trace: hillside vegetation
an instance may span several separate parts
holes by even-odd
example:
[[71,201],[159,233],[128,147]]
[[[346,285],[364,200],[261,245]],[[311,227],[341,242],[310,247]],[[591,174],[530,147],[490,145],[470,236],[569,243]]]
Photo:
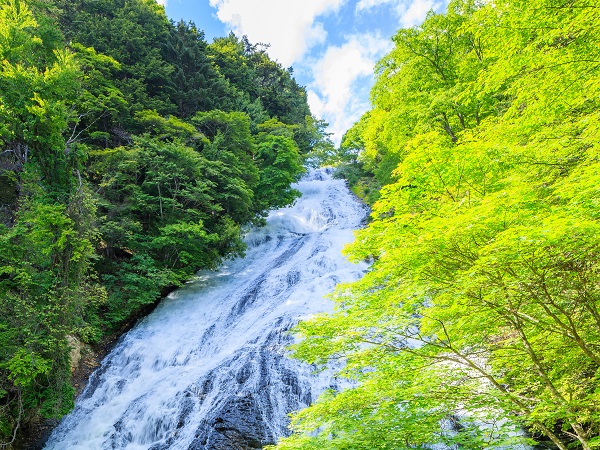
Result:
[[261,222],[270,209],[288,204],[300,194],[289,186],[303,172],[303,157],[313,146],[331,145],[323,131],[325,124],[311,117],[304,88],[295,83],[292,73],[268,57],[264,47],[231,35],[207,43],[202,32],[192,23],[171,23],[155,0],[0,0],[0,448],[10,445],[18,431],[40,418],[59,418],[73,407],[69,341],[97,342],[110,333],[117,332],[170,289],[188,280],[199,269],[216,267],[225,257],[242,254],[241,226]]
[[422,26],[396,32],[393,50],[377,64],[371,109],[346,134],[339,154],[340,172],[349,179],[355,191],[374,204],[370,223],[346,251],[351,260],[371,260],[372,268],[362,280],[339,287],[333,297],[338,310],[301,324],[296,331],[306,339],[294,348],[296,356],[314,364],[345,360],[341,375],[355,381],[355,388],[325,394],[317,403],[293,417],[294,434],[281,442],[277,449],[424,449],[441,442],[459,449],[516,448],[519,442],[540,442],[552,448],[589,450],[600,447],[600,21],[600,7],[592,0],[453,0],[445,14],[429,14]]

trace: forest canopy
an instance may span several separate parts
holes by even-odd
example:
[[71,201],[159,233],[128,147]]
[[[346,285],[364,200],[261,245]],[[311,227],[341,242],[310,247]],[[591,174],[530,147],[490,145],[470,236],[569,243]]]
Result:
[[600,7],[592,0],[507,0],[503,1],[453,0],[444,14],[430,13],[422,26],[397,31],[393,50],[376,65],[376,84],[371,92],[372,108],[346,133],[336,157],[342,174],[373,207],[369,224],[346,250],[350,259],[372,261],[371,271],[360,281],[340,286],[332,296],[337,310],[298,325],[296,331],[305,339],[295,347],[295,356],[316,365],[345,361],[341,376],[352,379],[354,387],[340,392],[328,391],[317,403],[293,416],[293,436],[282,440],[277,449],[425,449],[440,443],[460,449],[517,448],[519,444],[541,443],[553,448],[589,450],[600,446],[600,227],[599,218],[600,194],[599,128],[600,120]]

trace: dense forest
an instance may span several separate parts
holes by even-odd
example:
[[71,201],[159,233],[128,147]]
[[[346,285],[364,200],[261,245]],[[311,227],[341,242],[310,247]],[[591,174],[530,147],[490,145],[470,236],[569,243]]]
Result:
[[457,449],[518,448],[518,443],[539,444],[538,448],[591,449],[600,447],[600,7],[595,0],[453,0],[445,14],[430,13],[422,26],[399,30],[393,38],[394,48],[376,66],[376,83],[371,93],[372,107],[346,134],[337,157],[341,171],[356,191],[374,205],[370,222],[346,252],[351,259],[372,261],[372,268],[361,281],[340,286],[332,296],[338,310],[301,324],[296,331],[305,339],[295,347],[295,356],[311,363],[346,362],[340,376],[351,379],[354,387],[340,392],[327,392],[318,402],[293,417],[294,434],[281,442],[277,449],[425,449],[441,443]]
[[216,267],[224,258],[243,253],[242,226],[262,223],[268,210],[288,204],[300,194],[289,186],[303,171],[304,156],[314,147],[331,146],[324,123],[310,116],[305,89],[296,83],[290,71],[268,57],[265,47],[231,35],[207,43],[202,32],[192,23],[168,21],[162,6],[151,0],[0,0],[0,447],[9,446],[19,431],[41,418],[58,418],[72,409],[74,393],[71,379],[70,350],[73,342],[96,343],[130,323],[169,290],[185,282],[199,269]]

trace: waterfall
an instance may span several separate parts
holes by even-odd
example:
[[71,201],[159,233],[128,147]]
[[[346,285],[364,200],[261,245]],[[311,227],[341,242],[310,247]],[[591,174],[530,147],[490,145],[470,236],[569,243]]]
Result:
[[333,180],[327,168],[312,171],[295,186],[303,195],[293,206],[272,212],[265,227],[250,231],[246,237],[248,248],[245,257],[229,261],[218,271],[198,273],[195,279],[169,296],[149,315],[124,336],[91,377],[88,385],[78,399],[74,411],[63,419],[46,444],[46,450],[138,449],[143,450],[184,449],[254,449],[270,443],[287,434],[288,414],[313,402],[326,389],[339,387],[331,371],[314,373],[315,368],[288,358],[287,346],[295,340],[288,330],[300,320],[333,308],[325,296],[338,283],[356,280],[365,272],[366,265],[348,263],[340,253],[367,212],[350,194],[342,180]]

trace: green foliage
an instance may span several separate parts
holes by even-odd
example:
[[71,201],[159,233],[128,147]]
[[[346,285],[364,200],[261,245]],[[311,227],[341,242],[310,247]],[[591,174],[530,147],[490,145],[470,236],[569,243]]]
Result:
[[[277,448],[423,448],[443,442],[463,448],[511,447],[527,439],[514,430],[527,427],[559,448],[593,449],[600,427],[598,371],[600,333],[598,283],[598,118],[600,19],[597,8],[551,0],[511,1],[494,4],[455,0],[445,15],[430,14],[422,26],[397,32],[394,50],[379,63],[372,110],[345,136],[343,147],[357,150],[362,169],[384,185],[373,207],[372,221],[347,251],[352,259],[373,261],[372,269],[361,281],[339,287],[333,297],[338,310],[300,325],[297,330],[306,339],[294,348],[298,357],[319,364],[343,358],[346,363],[342,375],[355,380],[357,387],[328,395],[293,419],[294,434]],[[454,429],[447,424],[458,421]]]
[[254,146],[250,128],[250,119],[247,114],[240,112],[228,113],[216,110],[206,113],[198,113],[192,121],[207,138],[200,146],[199,151],[209,160],[213,162],[215,170],[209,171],[205,176],[215,184],[215,201],[222,206],[222,211],[238,223],[245,223],[253,219],[257,212],[254,208],[254,190],[257,186],[259,175],[253,160]]
[[263,44],[253,45],[244,37],[240,39],[231,33],[229,36],[215,39],[213,43],[208,46],[209,55],[219,73],[223,75],[233,89],[233,97],[236,104],[236,109],[246,112],[255,124],[261,123],[271,118],[275,118],[286,124],[299,126],[295,137],[302,153],[306,153],[312,149],[309,140],[313,134],[310,128],[311,123],[305,122],[312,117],[308,107],[305,89],[297,84],[293,77],[290,69],[283,69],[280,64],[270,59]]
[[195,24],[181,21],[171,29],[170,38],[165,51],[166,59],[172,63],[175,69],[173,76],[174,91],[170,98],[177,106],[177,112],[180,117],[191,117],[197,112],[215,109],[224,109],[232,103],[229,84],[218,74],[218,70],[214,67],[209,58],[207,44],[204,39],[204,33],[196,28]]
[[19,425],[25,411],[29,417],[36,413],[46,417],[60,417],[72,408],[74,391],[70,383],[69,349],[66,339],[66,335],[78,335],[83,338],[93,338],[97,324],[94,310],[105,297],[104,290],[95,282],[90,262],[93,257],[95,232],[88,215],[91,207],[84,204],[90,200],[85,193],[75,193],[66,205],[47,202],[39,192],[33,192],[26,197],[21,197],[21,205],[14,227],[0,229],[0,367],[2,371],[0,386],[5,394],[2,399],[3,407],[0,419],[8,428]]
[[367,113],[355,124],[343,136],[340,146],[333,154],[332,162],[335,163],[336,169],[333,177],[346,179],[350,188],[359,198],[372,205],[379,197],[379,192],[381,185],[375,177],[375,175],[359,157],[364,155],[365,146],[361,134],[365,127],[369,114]]
[[177,139],[190,142],[200,139],[202,136],[192,124],[185,122],[174,116],[170,116],[167,118],[162,117],[155,111],[144,110],[136,113],[135,117],[137,121],[147,133],[154,135],[163,140]]
[[0,71],[0,144],[4,150],[1,157],[3,170],[20,171],[30,159],[35,160],[43,177],[41,181],[58,194],[64,194],[63,186],[69,187],[70,170],[76,163],[70,152],[65,152],[65,140],[62,134],[72,119],[69,109],[77,94],[79,71],[72,54],[62,49],[49,49],[38,34],[38,25],[26,3],[16,0],[0,2],[0,57],[2,64]]
[[157,110],[163,114],[175,113],[175,107],[170,98],[172,91],[171,80],[174,70],[173,65],[165,60],[163,46],[169,39],[171,29],[163,8],[152,0],[102,0],[98,1],[86,0],[61,0],[56,2],[58,18],[68,40],[72,39],[101,53],[110,56],[120,63],[120,69],[114,79],[116,87],[125,95],[129,108],[128,114],[119,118],[127,121],[132,113],[144,109]]
[[256,189],[256,197],[260,203],[259,209],[263,211],[288,205],[300,196],[300,192],[290,187],[291,183],[298,180],[299,175],[305,171],[300,162],[298,148],[293,140],[289,137],[270,134],[259,139],[257,147],[256,156],[260,171],[260,180]]
[[77,109],[79,113],[75,119],[67,146],[75,145],[84,139],[90,144],[105,147],[111,145],[111,127],[127,112],[128,104],[123,94],[115,84],[115,74],[120,70],[121,66],[117,61],[110,57],[97,52],[92,48],[76,43],[71,43],[70,49],[75,53],[75,58],[83,73],[81,90],[77,100]]
[[215,267],[222,259],[245,251],[240,229],[249,222],[260,223],[269,209],[291,203],[299,194],[289,186],[302,173],[301,156],[325,140],[324,125],[310,115],[305,92],[286,69],[269,59],[263,48],[231,35],[209,45],[193,23],[169,23],[163,8],[153,0],[0,0],[0,446],[8,446],[15,430],[40,417],[58,418],[69,411],[73,404],[69,355],[72,338],[92,344],[134,319],[172,287],[187,281],[197,269]]
[[59,418],[73,407],[69,339],[93,344],[133,320],[170,289],[188,280],[197,269],[215,267],[223,258],[244,253],[240,229],[249,222],[260,223],[269,209],[291,203],[299,194],[289,186],[302,173],[301,156],[326,141],[323,123],[310,116],[305,90],[296,83],[291,72],[269,58],[263,47],[231,35],[209,45],[193,23],[171,23],[155,0],[0,0],[0,447],[9,446],[16,430],[40,417]]
[[108,314],[112,322],[118,323],[140,307],[155,301],[165,286],[180,284],[201,268],[214,267],[222,257],[241,250],[238,233],[231,233],[232,219],[223,213],[226,206],[219,203],[210,174],[218,175],[222,165],[211,162],[194,150],[178,142],[164,142],[148,137],[139,137],[132,146],[94,153],[91,168],[101,189],[100,228],[103,240],[102,249],[106,257],[99,268],[108,284],[113,300]]
[[16,353],[6,364],[6,368],[9,372],[8,379],[14,383],[16,387],[20,387],[21,388],[31,386],[39,375],[47,375],[51,367],[49,361],[34,353],[29,353],[24,349],[19,349]]

